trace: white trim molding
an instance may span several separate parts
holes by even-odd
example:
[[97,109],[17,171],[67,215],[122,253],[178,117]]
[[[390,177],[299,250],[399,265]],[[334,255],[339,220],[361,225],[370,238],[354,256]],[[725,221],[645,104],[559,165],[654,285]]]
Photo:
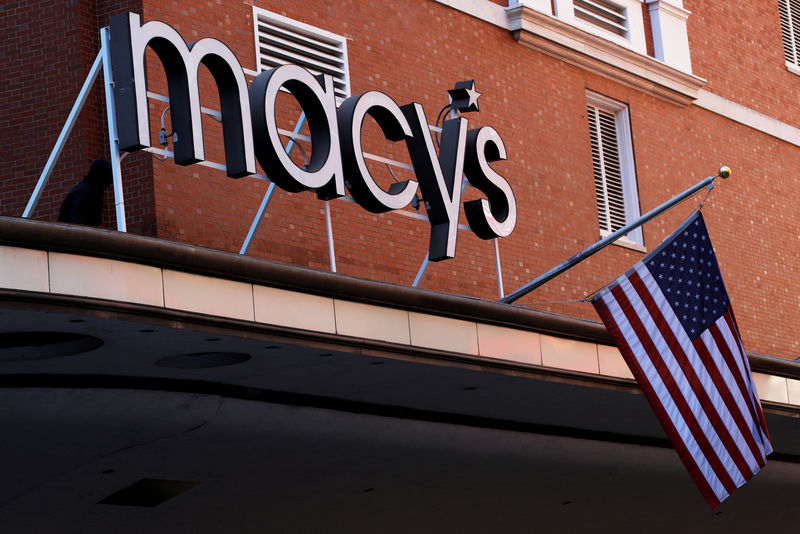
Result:
[[655,57],[659,60],[673,67],[688,73],[692,73],[687,27],[687,22],[690,12],[684,9],[682,5],[682,0],[647,0],[651,24]]
[[720,96],[704,90],[700,90],[694,105],[778,139],[800,147],[800,128],[795,127]]
[[787,70],[788,71],[796,75],[800,75],[800,68],[792,63],[787,61],[785,63]]
[[[508,29],[508,21],[506,16],[504,7],[488,0],[433,0],[437,2],[474,17],[502,28]],[[546,2],[549,5],[550,0],[537,0]]]
[[663,62],[585,31],[577,27],[522,4],[507,8],[510,29],[519,43],[594,73],[618,82],[684,108],[698,97],[698,92],[705,83],[703,79],[672,67]]

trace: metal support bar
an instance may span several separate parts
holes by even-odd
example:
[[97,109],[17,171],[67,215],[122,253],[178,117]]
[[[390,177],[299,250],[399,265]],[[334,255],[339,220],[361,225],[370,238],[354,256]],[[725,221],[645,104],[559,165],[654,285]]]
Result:
[[641,217],[616,231],[528,283],[505,297],[501,298],[499,302],[511,303],[530,292],[582,261],[599,251],[636,228],[647,222],[706,187],[713,188],[713,182],[719,175],[726,179],[730,174],[730,169],[722,167],[717,175],[707,177],[695,185],[650,211]]
[[[429,260],[429,254],[426,255],[422,263],[413,283],[412,282],[412,287],[417,287],[417,286],[425,272],[427,268]],[[462,179],[461,190],[462,194],[469,182],[465,175]],[[401,211],[397,213],[402,213]],[[461,228],[461,225],[458,226]]]
[[[239,253],[243,255],[246,254],[248,249],[255,234],[260,226],[275,190],[275,183],[271,183],[254,218],[248,233]],[[305,112],[302,112],[293,131],[293,135],[298,135],[304,124],[306,119]],[[286,148],[286,153],[290,155],[296,143],[294,138],[290,138]]]
[[502,279],[502,273],[499,253],[499,249],[498,238],[493,239],[496,268],[497,283],[498,287],[499,298],[503,299],[504,295],[504,291]]
[[276,187],[274,183],[270,183],[256,215],[243,244],[240,250],[240,254],[245,255],[253,238],[270,203]]
[[109,143],[113,181],[117,227],[119,232],[126,232],[126,220],[120,163],[121,159],[119,147],[119,139],[115,111],[114,86],[111,62],[110,27],[103,27],[101,31],[101,53],[103,60],[103,72],[109,139]]
[[419,283],[427,268],[429,260],[429,254],[426,254],[424,259],[412,284],[412,287],[417,287]]
[[332,228],[329,203],[328,200],[324,201],[324,205],[326,224],[329,254],[331,268],[331,272],[336,272],[336,264],[335,257],[334,244],[332,232]]
[[56,162],[60,156],[71,132],[94,84],[97,79],[101,67],[103,50],[102,47],[95,60],[57,140],[46,164],[24,211],[22,217],[26,218],[30,218],[37,205],[43,189],[47,185]]

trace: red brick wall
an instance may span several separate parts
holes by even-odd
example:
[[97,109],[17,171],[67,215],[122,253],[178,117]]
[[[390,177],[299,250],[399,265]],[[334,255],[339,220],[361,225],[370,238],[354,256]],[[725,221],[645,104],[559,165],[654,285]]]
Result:
[[[0,123],[0,137],[6,163],[0,166],[0,215],[21,216],[99,50],[99,28],[107,23],[109,15],[128,10],[140,10],[141,2],[54,0],[5,1],[0,8],[0,26],[6,29],[1,49],[4,63],[4,85]],[[102,72],[88,98],[33,214],[36,219],[55,220],[61,203],[67,192],[82,179],[92,161],[99,158],[109,159]],[[128,223],[130,231],[152,235],[154,231],[154,207],[149,156],[133,155],[124,162],[125,189],[130,205]],[[113,195],[109,188],[106,195],[104,226],[116,228]]]
[[750,108],[796,126],[800,126],[800,102],[797,91],[800,77],[786,70],[783,49],[778,4],[777,0],[764,0],[737,3],[734,11],[725,3],[696,0],[684,0],[684,6],[692,13],[688,22],[692,62],[694,73],[708,81],[705,89]]
[[[499,242],[507,291],[513,289],[598,238],[587,130],[584,117],[586,74],[557,61],[520,47],[507,32],[437,3],[378,5],[367,13],[359,2],[299,4],[291,2],[264,2],[264,6],[276,12],[347,36],[353,93],[374,89],[386,92],[400,104],[417,101],[423,104],[431,122],[447,99],[446,89],[458,80],[476,78],[481,97],[481,112],[468,117],[472,126],[492,125],[504,136],[510,160],[495,166],[510,181],[519,201],[519,226],[512,236]],[[266,186],[252,179],[232,180],[194,166],[182,170],[170,162],[156,164],[156,185],[160,236],[238,251]],[[331,204],[338,272],[406,284],[412,282],[427,251],[428,223],[393,214],[373,215],[352,204],[337,200]],[[323,269],[329,265],[322,203],[311,193],[290,194],[279,190],[251,250],[251,254]],[[457,259],[430,265],[421,285],[455,293],[497,298],[493,246],[468,232],[459,232]],[[237,53],[245,67],[252,67],[253,51],[249,6],[236,2],[223,2],[224,22],[207,25],[203,32],[196,29],[200,20],[212,19],[211,8],[195,5],[195,18],[182,23],[181,7],[146,4],[146,19],[169,20],[188,39],[204,36],[219,37]],[[546,301],[581,297],[590,287],[581,285],[584,275],[561,290],[559,283],[539,292]],[[607,254],[617,271],[626,267],[636,255],[622,248]],[[378,152],[407,162],[406,149],[383,142]],[[592,317],[591,310],[573,304],[572,313]],[[225,206],[214,206],[210,198],[229,198]],[[159,102],[153,114],[155,124],[163,106]],[[468,189],[465,198],[475,198],[478,192]],[[227,205],[232,202],[240,207],[232,214]],[[206,121],[213,140],[214,123]]]
[[[513,290],[599,239],[585,104],[587,88],[629,104],[642,213],[658,205],[726,164],[734,169],[734,178],[717,184],[705,211],[748,350],[790,358],[798,355],[792,327],[800,318],[793,287],[800,277],[794,262],[798,244],[794,169],[798,168],[798,148],[695,106],[678,107],[517,44],[509,32],[435,2],[396,0],[392,2],[334,1],[303,2],[257,1],[258,6],[347,37],[353,95],[372,89],[385,92],[399,104],[421,102],[431,122],[447,100],[446,90],[456,81],[474,78],[481,93],[480,113],[467,115],[471,127],[492,125],[504,139],[509,159],[492,165],[510,182],[518,201],[518,225],[513,235],[498,242],[506,292]],[[800,78],[784,70],[777,8],[767,1],[735,5],[686,0],[694,73],[708,80],[705,89],[788,123],[798,125],[797,92]],[[256,178],[229,179],[219,171],[197,165],[182,167],[136,154],[125,160],[126,193],[129,213],[141,209],[141,221],[154,209],[157,236],[235,252],[240,248],[267,185]],[[427,251],[429,223],[397,214],[374,215],[347,201],[330,202],[339,273],[410,285]],[[323,203],[314,194],[277,191],[249,253],[258,257],[328,270],[329,266]],[[171,23],[188,42],[205,36],[219,38],[234,51],[245,69],[255,69],[250,5],[238,0],[158,2],[143,0],[144,19]],[[490,299],[497,299],[493,247],[467,231],[460,231],[456,258],[430,265],[420,287]],[[612,246],[519,301],[523,303],[579,299],[603,286],[643,256],[638,251]],[[3,142],[22,163],[4,166],[2,213],[19,214],[24,204],[19,192],[31,187],[50,147],[23,156],[23,142],[8,142],[9,118],[3,116]],[[56,54],[70,78],[35,75],[44,85],[34,93],[65,115],[94,51],[86,51],[84,59]],[[98,118],[72,137],[84,140],[70,147],[69,167],[59,171],[73,183],[91,158],[86,139],[104,139]],[[652,250],[700,202],[698,196],[644,227],[645,245]],[[365,137],[365,150],[407,162],[405,147],[386,142],[371,123]],[[205,118],[207,160],[224,163],[220,125]],[[61,124],[52,125],[56,111],[48,109],[39,128],[28,117],[20,121],[35,138],[54,139]],[[589,303],[535,305],[540,309],[596,320]],[[148,60],[150,91],[167,94],[160,67],[151,53]],[[288,98],[277,112],[281,123],[290,130],[297,111]],[[203,73],[202,105],[218,106],[208,73]],[[155,140],[164,103],[150,100],[151,128]],[[36,216],[49,217],[68,183],[53,191],[50,207]],[[392,179],[378,163],[372,167],[385,186]],[[61,25],[79,19],[77,9],[64,14]],[[31,36],[12,34],[21,49]],[[21,61],[31,65],[35,58],[20,50]],[[14,107],[11,116],[27,117],[30,112]],[[478,192],[468,187],[464,198],[478,198]],[[409,171],[396,171],[401,179],[414,177]],[[4,21],[16,15],[4,8]],[[103,4],[96,12],[111,13]]]

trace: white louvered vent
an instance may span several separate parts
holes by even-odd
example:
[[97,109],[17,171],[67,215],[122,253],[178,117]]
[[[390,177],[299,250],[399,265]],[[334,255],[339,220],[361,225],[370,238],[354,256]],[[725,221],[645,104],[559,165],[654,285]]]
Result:
[[778,0],[784,51],[786,62],[800,67],[800,0]]
[[574,0],[573,5],[575,17],[602,29],[613,33],[627,39],[629,32],[627,16],[627,9],[612,2],[605,0]]
[[253,6],[253,16],[255,29],[257,65],[259,71],[267,70],[281,65],[292,64],[302,66],[314,74],[327,74],[333,77],[336,95],[340,100],[350,96],[348,60],[347,59],[346,38],[338,35]]
[[622,171],[621,166],[615,114],[589,104],[586,109],[589,120],[595,186],[597,199],[599,223],[602,232],[612,232],[626,225],[626,214]]

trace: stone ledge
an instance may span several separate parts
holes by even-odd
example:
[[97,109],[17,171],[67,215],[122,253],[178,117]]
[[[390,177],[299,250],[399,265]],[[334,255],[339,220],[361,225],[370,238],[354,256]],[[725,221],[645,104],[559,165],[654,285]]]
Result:
[[699,90],[706,84],[703,79],[668,66],[662,62],[583,31],[554,17],[522,5],[518,5],[507,9],[510,28],[516,40],[521,44],[591,72],[651,95],[680,107],[686,107],[698,98]]

